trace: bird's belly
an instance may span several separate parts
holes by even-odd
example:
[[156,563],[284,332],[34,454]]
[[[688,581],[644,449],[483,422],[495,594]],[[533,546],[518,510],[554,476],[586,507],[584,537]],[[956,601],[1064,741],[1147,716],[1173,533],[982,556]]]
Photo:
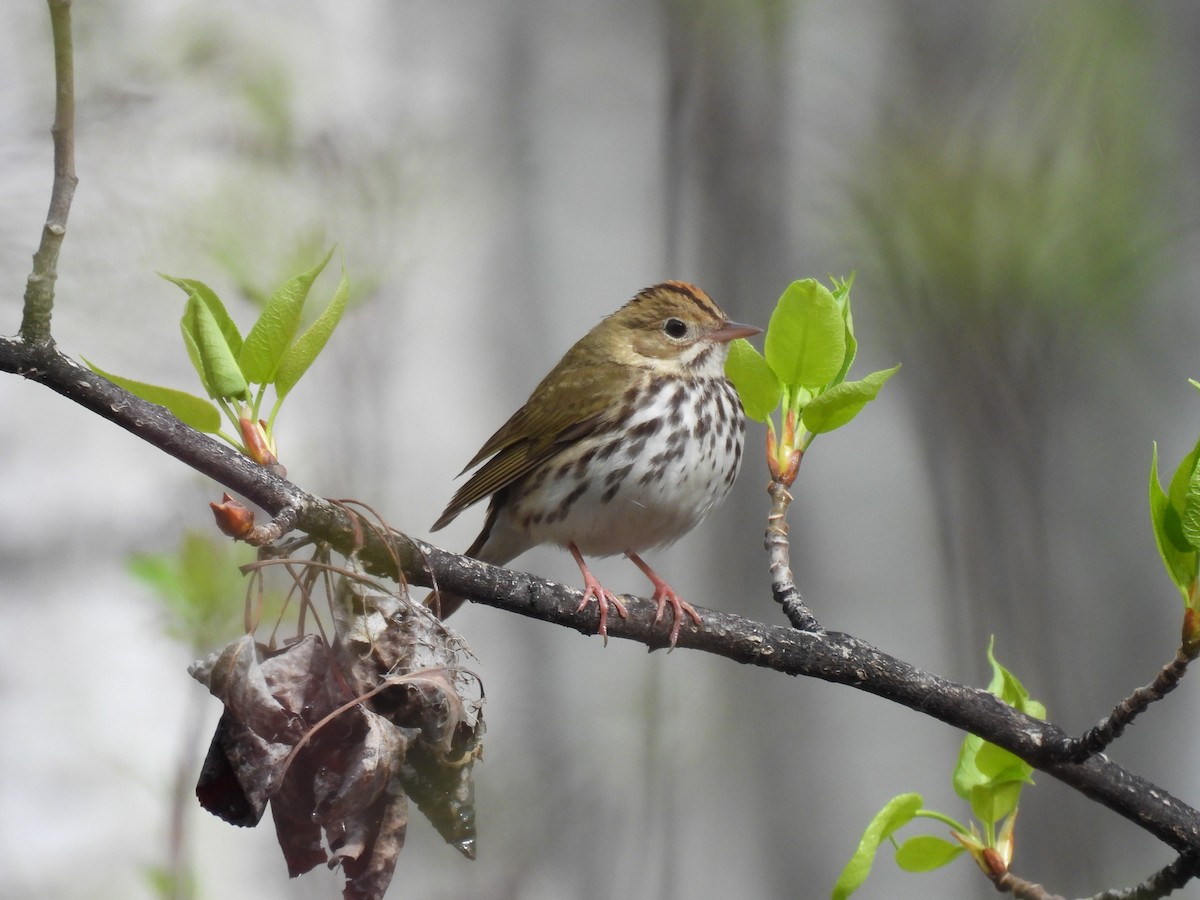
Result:
[[574,543],[584,555],[605,556],[632,551],[638,553],[673,543],[701,522],[728,495],[740,464],[742,436],[739,420],[735,429],[731,424],[672,444],[666,442],[655,452],[626,439],[606,454],[613,437],[582,443],[549,467],[542,477],[531,476],[526,485],[511,494],[515,499],[509,510],[512,526],[525,535],[530,546],[547,543],[563,546]]

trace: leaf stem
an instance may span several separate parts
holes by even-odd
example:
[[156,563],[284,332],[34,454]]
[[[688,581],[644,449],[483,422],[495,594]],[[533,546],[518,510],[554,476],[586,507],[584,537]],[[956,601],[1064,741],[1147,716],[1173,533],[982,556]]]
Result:
[[267,387],[266,383],[260,384],[256,395],[252,403],[252,417],[256,422],[261,416],[260,410],[264,399]]
[[971,830],[947,815],[934,810],[926,809],[921,808],[915,813],[913,817],[932,819],[946,825],[953,830],[965,835],[969,835]]
[[277,414],[281,408],[284,397],[277,396],[276,400],[267,419],[266,429],[268,434],[269,435],[273,434],[273,428],[275,419]]

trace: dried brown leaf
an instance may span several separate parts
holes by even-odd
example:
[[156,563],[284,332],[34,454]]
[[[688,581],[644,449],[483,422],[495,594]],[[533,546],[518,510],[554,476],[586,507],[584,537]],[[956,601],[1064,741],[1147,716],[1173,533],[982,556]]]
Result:
[[[290,877],[297,877],[326,862],[327,856],[322,840],[322,828],[312,817],[313,801],[313,786],[310,780],[289,773],[280,790],[271,798],[270,805],[278,842],[284,857]],[[306,751],[301,749],[299,756],[305,755]]]
[[261,735],[274,735],[294,732],[294,718],[273,695],[262,665],[266,650],[254,641],[252,636],[246,635],[236,640],[220,651],[189,667],[189,672],[194,678],[207,686],[212,694],[223,702],[229,713]]
[[[375,802],[393,780],[405,757],[408,741],[404,733],[385,719],[360,707],[347,712],[359,721],[352,744],[347,745],[348,752],[341,754],[322,754],[325,763],[314,779],[314,817],[323,823],[333,822],[347,817]],[[335,767],[328,765],[337,756],[344,756],[343,765]]]
[[335,625],[333,647],[311,634],[280,650],[269,651],[246,636],[192,667],[192,674],[226,705],[197,792],[206,808],[237,824],[257,824],[268,802],[289,872],[298,876],[326,860],[325,844],[333,852],[329,864],[343,866],[346,898],[380,899],[390,882],[408,825],[409,795],[447,841],[473,859],[476,839],[472,771],[484,730],[478,681],[459,666],[464,644],[418,603],[377,590],[360,577],[342,576],[331,603]]
[[340,831],[329,831],[329,837],[334,856],[331,865],[340,862],[347,880],[343,892],[345,900],[381,900],[390,884],[400,852],[404,845],[408,821],[407,798],[398,783],[393,783],[372,805],[340,823]]

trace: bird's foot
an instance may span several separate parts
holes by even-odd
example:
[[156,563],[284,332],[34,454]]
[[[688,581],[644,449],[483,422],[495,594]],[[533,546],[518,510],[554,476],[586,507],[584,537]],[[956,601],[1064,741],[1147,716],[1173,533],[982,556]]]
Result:
[[611,591],[603,587],[586,565],[579,550],[572,544],[568,548],[574,557],[584,579],[583,597],[575,612],[582,612],[590,602],[597,602],[599,614],[599,624],[598,633],[602,636],[606,647],[608,637],[607,626],[609,606],[613,607],[621,618],[627,618],[627,609],[618,597]]
[[673,612],[673,624],[669,634],[669,646],[672,650],[675,646],[682,626],[684,613],[699,627],[703,628],[703,621],[696,609],[680,597],[671,586],[660,577],[636,553],[628,552],[627,556],[651,581],[655,589],[652,598],[657,603],[657,611],[654,621],[655,625],[662,620],[666,606],[670,605]]

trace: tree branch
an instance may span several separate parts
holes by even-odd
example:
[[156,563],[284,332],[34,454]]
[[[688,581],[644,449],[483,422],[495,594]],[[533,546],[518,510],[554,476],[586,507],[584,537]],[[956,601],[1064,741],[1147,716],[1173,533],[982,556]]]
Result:
[[767,489],[772,501],[765,538],[765,548],[768,553],[774,600],[780,604],[786,617],[794,628],[804,631],[820,631],[821,627],[815,616],[804,602],[803,598],[795,584],[789,561],[790,556],[788,536],[787,511],[793,499],[786,484],[776,476],[770,482]]
[[[1075,742],[1057,726],[1022,715],[986,691],[954,683],[892,657],[850,635],[833,632],[810,632],[759,623],[723,611],[701,609],[704,629],[684,627],[677,644],[739,662],[843,684],[885,698],[995,743],[1147,830],[1181,854],[1191,854],[1186,867],[1194,874],[1200,853],[1200,813],[1158,787],[1099,755],[1082,762],[1070,762]],[[286,510],[300,530],[346,554],[355,554],[373,571],[396,576],[395,561],[408,581],[476,598],[476,602],[591,634],[596,626],[593,610],[577,611],[579,591],[523,573],[481,563],[394,532],[387,544],[369,529],[357,528],[345,507],[317,498],[214,440],[187,427],[162,408],[142,400],[89,371],[50,346],[0,339],[0,371],[14,372],[42,384],[93,411],[276,515]],[[668,622],[653,623],[657,604],[646,598],[628,598],[629,617],[609,623],[611,637],[637,641],[655,649],[667,645]]]
[[1141,883],[1131,888],[1105,891],[1094,896],[1091,900],[1157,900],[1186,885],[1196,875],[1199,861],[1195,855],[1183,855],[1151,876]]
[[[1102,891],[1084,900],[1159,900],[1184,886],[1196,875],[1197,860],[1194,856],[1182,855],[1134,887]],[[1052,894],[1041,885],[1022,879],[1009,870],[991,878],[998,891],[1010,893],[1020,900],[1066,900],[1060,895]]]
[[1137,688],[1129,697],[1125,698],[1104,718],[1074,742],[1071,758],[1078,762],[1104,749],[1121,735],[1129,724],[1153,703],[1162,699],[1177,687],[1195,657],[1194,653],[1182,646],[1177,651],[1175,658],[1163,667],[1151,684]]

